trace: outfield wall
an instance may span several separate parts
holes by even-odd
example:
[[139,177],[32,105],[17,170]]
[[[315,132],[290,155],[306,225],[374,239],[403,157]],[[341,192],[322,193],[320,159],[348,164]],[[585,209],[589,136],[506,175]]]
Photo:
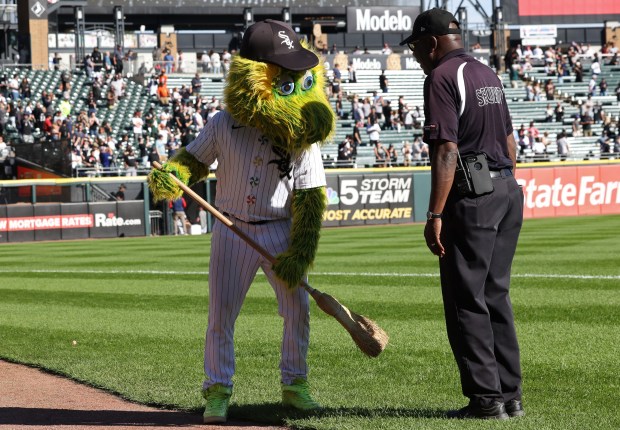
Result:
[[[130,236],[142,236],[155,233],[151,230],[150,203],[144,177],[133,177],[131,183],[124,182],[129,178],[72,179],[15,181],[0,181],[0,195],[13,195],[17,204],[0,204],[0,242],[12,242]],[[322,225],[329,227],[424,222],[430,192],[431,176],[429,167],[380,169],[335,169],[327,171],[327,188],[328,204]],[[573,163],[534,163],[519,165],[515,175],[524,192],[524,218],[589,215],[620,214],[620,160]],[[89,201],[95,187],[115,189],[121,182],[134,187],[135,200],[104,202]],[[204,183],[195,185],[192,189],[214,204],[216,178],[212,175]],[[189,199],[187,214],[190,221],[197,218],[197,205]],[[50,187],[73,187],[71,192],[49,193]],[[48,200],[44,203],[38,203],[37,194],[39,188]],[[169,216],[165,205],[159,205],[165,218]],[[210,232],[213,221],[211,216],[207,225]],[[59,201],[48,201],[58,195]]]

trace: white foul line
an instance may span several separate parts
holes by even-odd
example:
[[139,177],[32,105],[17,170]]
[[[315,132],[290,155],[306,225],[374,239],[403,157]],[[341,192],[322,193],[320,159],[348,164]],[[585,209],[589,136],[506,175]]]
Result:
[[[189,271],[157,270],[74,270],[52,269],[25,269],[21,268],[11,269],[2,268],[0,273],[39,273],[62,274],[125,274],[129,275],[133,274],[160,275],[198,275],[205,276],[210,273],[207,271]],[[341,276],[374,277],[391,277],[414,278],[430,278],[439,277],[439,273],[385,273],[363,272],[310,272],[308,276]],[[511,278],[533,278],[578,279],[616,280],[620,279],[620,275],[585,275],[563,274],[537,274],[527,273],[525,274],[512,274]],[[257,274],[261,275],[264,273],[260,272]]]

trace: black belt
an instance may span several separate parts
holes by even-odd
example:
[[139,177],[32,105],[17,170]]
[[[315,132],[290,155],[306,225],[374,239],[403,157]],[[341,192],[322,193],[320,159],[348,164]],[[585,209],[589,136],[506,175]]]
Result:
[[222,212],[222,214],[228,218],[234,218],[247,224],[254,225],[262,225],[270,222],[275,220],[270,220],[250,221],[245,221],[238,218],[226,212]]
[[504,169],[496,170],[491,170],[489,171],[491,178],[508,177],[513,176],[512,171],[510,168],[502,168]]

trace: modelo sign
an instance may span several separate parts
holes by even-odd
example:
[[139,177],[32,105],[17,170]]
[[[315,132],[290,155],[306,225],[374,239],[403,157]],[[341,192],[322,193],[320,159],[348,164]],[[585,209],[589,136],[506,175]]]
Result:
[[414,18],[419,14],[420,7],[369,7],[365,8],[351,7],[347,7],[347,31],[350,33],[357,33],[378,32],[387,33],[392,32],[403,33],[412,32]]

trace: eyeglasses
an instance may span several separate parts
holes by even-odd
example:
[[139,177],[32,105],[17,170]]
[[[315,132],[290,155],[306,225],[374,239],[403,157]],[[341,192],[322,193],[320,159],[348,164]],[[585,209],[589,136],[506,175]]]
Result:
[[411,51],[415,51],[416,47],[419,47],[423,41],[429,38],[430,37],[435,37],[431,35],[424,35],[417,40],[417,41],[407,43],[407,45]]

